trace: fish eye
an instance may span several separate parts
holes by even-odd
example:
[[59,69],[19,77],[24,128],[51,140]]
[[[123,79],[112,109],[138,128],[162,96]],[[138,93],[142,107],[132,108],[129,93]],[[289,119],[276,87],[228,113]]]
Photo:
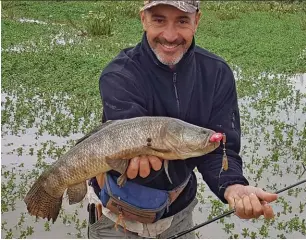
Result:
[[203,134],[209,134],[206,132],[208,131],[204,129],[200,132]]

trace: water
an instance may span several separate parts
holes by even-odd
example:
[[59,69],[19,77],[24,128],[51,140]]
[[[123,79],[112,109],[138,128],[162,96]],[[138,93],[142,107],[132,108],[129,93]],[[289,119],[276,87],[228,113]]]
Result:
[[[55,25],[59,26],[58,33],[51,34],[50,36],[46,36],[40,39],[40,41],[27,41],[6,47],[7,48],[1,48],[1,51],[11,53],[29,53],[34,52],[36,53],[54,49],[56,47],[66,46],[67,47],[72,47],[79,44],[83,41],[82,37],[78,34],[74,34],[67,31],[64,24],[50,23],[51,25]],[[31,19],[22,18],[18,20],[23,23],[34,24],[47,25],[48,23],[42,21]],[[43,38],[47,38],[47,41],[42,41]]]
[[46,22],[37,20],[24,18],[20,18],[19,21],[22,23],[34,23],[38,24],[47,25],[47,23]]
[[[257,185],[263,188],[268,189],[273,192],[282,188],[298,182],[298,175],[293,171],[297,166],[301,166],[301,161],[296,161],[290,156],[281,156],[278,162],[280,169],[285,173],[281,176],[272,172],[271,161],[263,172],[260,180],[254,180],[256,174],[252,174],[249,169],[244,168],[245,174],[249,180],[251,185]],[[251,163],[253,158],[262,159],[271,156],[272,151],[268,149],[271,144],[264,140],[264,135],[262,131],[259,136],[254,134],[256,127],[255,127],[247,134],[243,135],[242,140],[242,149],[244,149],[242,156],[245,164]],[[276,218],[278,222],[287,221],[291,218],[297,216],[305,221],[306,215],[304,211],[300,214],[300,203],[306,204],[306,184],[297,187],[302,189],[298,197],[288,195],[288,191],[280,194],[279,197],[283,197],[292,208],[291,213],[283,214],[283,204],[279,203],[275,203],[271,204],[276,214],[279,212],[280,216]],[[290,108],[283,109],[273,116],[267,116],[270,120],[275,119],[297,126],[298,129],[302,130],[306,121],[305,109],[303,113],[302,107],[306,105],[306,97],[301,102],[300,108],[296,109]],[[259,232],[261,227],[264,223],[262,218],[256,224],[249,220],[242,220],[232,214],[231,217],[226,219],[226,223],[235,223],[231,233],[241,233],[243,228],[249,228],[249,231]],[[221,224],[217,221],[197,230],[202,238],[229,238],[225,231],[220,231]],[[306,94],[306,74],[301,74],[294,77],[290,78],[290,82],[294,88],[302,93]],[[207,208],[202,212],[195,210],[194,218],[197,225],[206,221],[210,211],[210,206],[209,202],[204,205]],[[252,120],[256,119],[260,113],[254,109],[250,109],[250,102],[246,99],[240,99],[239,104],[245,107],[251,115]],[[270,228],[269,234],[269,238],[279,238],[278,234],[284,233],[284,231]],[[305,235],[298,231],[286,234],[290,238],[305,238]],[[213,199],[217,199],[206,186],[203,196],[213,196]],[[253,163],[251,166],[257,172],[261,167]],[[273,135],[273,126],[264,126]],[[287,173],[285,169],[289,167],[293,172]],[[298,142],[298,137],[294,136],[294,143]],[[256,144],[256,153],[252,153],[252,151]],[[198,203],[197,209],[204,206]],[[199,183],[203,182],[199,174]],[[255,142],[248,142],[251,138]],[[260,234],[256,237],[264,238]],[[273,185],[274,191],[271,190]],[[302,153],[304,149],[300,149]]]
[[30,43],[27,43],[27,45],[22,44],[18,44],[13,46],[11,46],[5,49],[2,48],[1,51],[9,52],[11,53],[15,53],[32,52],[37,52],[37,48],[35,43],[31,41]]
[[[2,126],[2,146],[1,150],[2,162],[2,210],[6,210],[2,214],[2,239],[11,235],[16,238],[21,237],[21,233],[26,230],[28,226],[33,226],[34,232],[26,238],[72,238],[81,237],[86,238],[87,231],[86,226],[80,227],[81,223],[87,220],[86,199],[84,201],[84,205],[80,204],[69,206],[65,199],[63,205],[64,211],[55,224],[50,224],[50,231],[45,230],[49,228],[45,221],[40,220],[36,223],[34,218],[27,215],[25,205],[21,199],[36,174],[35,169],[41,172],[45,164],[53,161],[77,139],[84,135],[80,133],[80,127],[74,129],[74,133],[64,136],[59,136],[55,134],[50,134],[51,128],[42,128],[57,114],[49,111],[44,99],[35,98],[26,100],[21,97],[23,93],[13,96],[2,93],[1,99],[2,103],[2,111],[10,109],[9,121]],[[251,98],[247,97],[241,98],[239,102],[241,109],[243,131],[242,142],[242,155],[244,162],[244,172],[252,185],[257,185],[271,191],[275,191],[298,181],[299,176],[302,172],[303,146],[299,144],[301,138],[300,134],[306,121],[305,114],[306,98],[302,97],[299,103],[292,102],[290,97],[278,101],[275,110],[257,108],[257,102],[264,98],[264,91],[260,97]],[[268,230],[269,238],[278,238],[278,234],[284,234],[290,238],[304,238],[302,224],[295,224],[289,220],[297,216],[301,220],[306,218],[305,210],[300,212],[300,204],[305,204],[306,194],[306,186],[300,186],[292,190],[279,195],[285,200],[272,204],[275,213],[279,215],[274,223]],[[200,238],[227,238],[236,234],[241,234],[244,228],[256,233],[258,238],[267,237],[260,234],[262,226],[267,226],[262,218],[254,222],[250,220],[242,220],[232,215],[224,219],[225,223],[234,225],[229,234],[223,229],[225,225],[217,221],[197,230]],[[202,180],[200,174],[196,172],[200,185],[205,189],[198,192],[201,194],[200,200],[204,201],[196,206],[194,213],[194,220],[196,224],[205,222],[210,214],[212,207],[216,205],[217,199]],[[28,125],[24,122],[16,125],[16,105],[22,102],[37,106],[32,113],[35,117],[33,123]],[[66,116],[52,127],[57,127],[61,124],[74,119],[69,109],[64,107],[66,97],[59,97],[50,104],[56,105],[56,112]],[[290,79],[290,84],[302,94],[306,94],[306,73]],[[289,128],[279,127],[277,123],[271,124],[274,118],[279,123],[284,122],[288,124]],[[286,230],[297,225],[300,229],[286,233]],[[227,205],[221,205],[221,213],[227,210]],[[272,155],[279,146],[279,156]],[[290,133],[289,129],[293,131],[292,139],[288,141]],[[25,217],[24,222],[19,221],[23,213]],[[281,222],[287,223],[287,227],[282,226]],[[274,145],[280,140],[281,146]],[[276,158],[278,160],[273,163],[272,158]],[[74,217],[76,209],[78,214]],[[301,192],[296,192],[297,188]],[[84,123],[83,119],[80,124]]]

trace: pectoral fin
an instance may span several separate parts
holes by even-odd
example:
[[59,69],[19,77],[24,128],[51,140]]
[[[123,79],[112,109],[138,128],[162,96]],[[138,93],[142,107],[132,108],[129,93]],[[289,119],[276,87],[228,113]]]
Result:
[[124,174],[126,171],[129,165],[130,160],[128,159],[113,159],[109,157],[105,160],[106,162],[111,168],[112,169],[122,174]]
[[150,154],[161,158],[164,159],[164,169],[170,183],[172,184],[172,181],[170,177],[168,169],[169,167],[169,161],[166,159],[175,159],[176,154],[174,154],[171,150],[167,149],[162,149],[154,147],[150,145],[147,145],[147,149],[148,147],[152,152],[147,154]]
[[112,158],[107,158],[106,161],[107,164],[114,170],[120,173],[121,173],[121,175],[117,180],[117,184],[121,187],[126,183],[127,179],[126,171],[127,171],[130,161],[131,160],[126,159],[116,160],[110,159]]
[[120,187],[124,186],[124,184],[125,184],[127,180],[127,176],[126,172],[120,176],[117,180],[117,185]]
[[173,184],[169,174],[169,161],[168,160],[164,160],[164,169],[169,181],[170,181],[171,184]]

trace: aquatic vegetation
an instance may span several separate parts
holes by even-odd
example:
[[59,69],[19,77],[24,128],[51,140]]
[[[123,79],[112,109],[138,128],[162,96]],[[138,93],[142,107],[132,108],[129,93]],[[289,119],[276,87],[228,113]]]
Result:
[[[99,96],[98,81],[102,69],[122,48],[132,46],[139,41],[142,31],[138,15],[139,6],[137,1],[120,1],[115,5],[110,1],[77,2],[63,1],[49,1],[43,4],[37,2],[21,1],[3,1],[2,6],[2,74],[1,123],[2,127],[1,206],[2,221],[1,228],[3,238],[86,238],[87,220],[86,199],[81,204],[70,206],[66,203],[56,224],[51,224],[28,216],[22,200],[30,185],[49,164],[60,157],[77,139],[97,125],[101,120],[103,107]],[[235,73],[238,88],[242,133],[242,147],[241,152],[244,162],[244,171],[252,184],[274,191],[291,184],[305,177],[306,155],[306,76],[301,74],[306,72],[306,48],[305,19],[306,5],[304,1],[289,3],[281,2],[203,1],[203,17],[196,38],[198,44],[220,55],[228,61]],[[234,215],[219,220],[196,231],[197,238],[305,238],[305,198],[306,186],[302,185],[281,194],[279,198],[272,206],[277,214],[274,220],[268,221],[261,218],[248,221],[239,219]],[[195,211],[195,223],[201,223],[228,210],[228,206],[221,203],[210,191],[208,186],[199,177],[199,185],[197,195],[199,203]]]

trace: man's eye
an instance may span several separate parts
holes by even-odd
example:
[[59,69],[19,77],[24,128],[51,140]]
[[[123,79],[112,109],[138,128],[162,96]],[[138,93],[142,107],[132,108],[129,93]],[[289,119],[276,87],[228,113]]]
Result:
[[157,22],[158,23],[163,23],[165,21],[162,19],[154,19],[153,21]]
[[185,20],[180,20],[179,23],[182,24],[186,24],[189,23]]

